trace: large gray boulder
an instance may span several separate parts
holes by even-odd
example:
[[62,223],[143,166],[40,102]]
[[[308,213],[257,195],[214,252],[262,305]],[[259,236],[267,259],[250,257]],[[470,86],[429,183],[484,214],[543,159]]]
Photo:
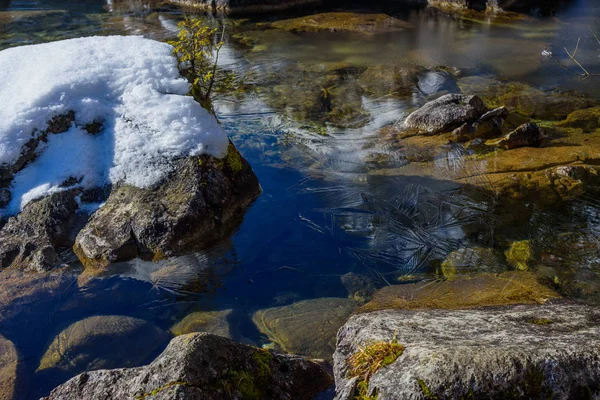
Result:
[[427,103],[419,109],[415,111],[407,117],[404,124],[408,128],[417,130],[421,132],[428,133],[449,132],[465,123],[477,121],[487,110],[482,100],[477,96],[469,96],[458,94],[447,94],[437,99]]
[[190,250],[198,250],[227,235],[239,224],[247,207],[262,192],[259,183],[249,164],[241,156],[231,143],[227,155],[223,160],[205,156],[188,158],[179,161],[173,173],[154,187],[144,189],[126,185],[114,188],[103,206],[91,216],[89,222],[78,234],[75,242],[74,249],[81,262],[88,268],[102,268],[113,262],[128,260],[137,257],[155,260]]
[[422,311],[386,310],[353,316],[339,331],[337,347],[334,357],[334,367],[338,400],[352,399],[357,379],[348,377],[347,360],[363,346],[382,341],[389,342],[396,338],[406,349],[392,364],[378,369],[369,379],[369,394],[378,393],[377,400],[398,399],[528,399],[600,399],[600,309],[576,304],[562,303],[546,305],[527,305],[469,310],[426,310]]
[[195,333],[174,338],[163,353],[148,366],[126,369],[102,370],[84,373],[75,377],[53,390],[45,400],[66,400],[85,399],[89,400],[120,399],[139,399],[150,398],[154,400],[181,399],[205,400],[235,399],[271,399],[276,400],[295,399],[312,399],[315,395],[329,387],[333,382],[332,378],[320,365],[297,356],[273,354],[261,349],[234,342],[226,338],[204,333]]

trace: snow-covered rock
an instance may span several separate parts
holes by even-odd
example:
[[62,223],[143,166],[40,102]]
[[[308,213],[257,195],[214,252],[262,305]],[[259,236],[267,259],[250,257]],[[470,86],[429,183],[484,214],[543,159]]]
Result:
[[[8,49],[0,52],[0,266],[45,270],[62,263],[59,253],[77,243],[76,251],[86,266],[104,266],[112,262],[140,256],[163,256],[190,249],[198,249],[229,234],[237,226],[244,211],[260,192],[260,186],[251,168],[230,142],[214,116],[200,106],[188,93],[190,84],[181,75],[170,45],[138,37],[111,36],[83,38]],[[91,220],[86,219],[101,204],[107,204],[95,212]]]
[[[163,178],[172,168],[172,159],[205,154],[221,158],[227,150],[227,136],[213,116],[187,95],[190,83],[180,75],[171,45],[139,37],[110,36],[81,38],[31,46],[23,46],[0,51],[0,168],[11,169],[11,200],[4,213],[15,214],[31,200],[74,186],[92,187],[121,182],[138,187],[148,187]],[[55,135],[46,133],[53,118],[73,114],[74,120],[65,124],[66,131]],[[34,155],[25,162],[18,163],[28,142],[33,148]],[[87,131],[96,128],[101,124],[100,134],[91,134]],[[63,185],[69,179],[77,182],[73,185]]]

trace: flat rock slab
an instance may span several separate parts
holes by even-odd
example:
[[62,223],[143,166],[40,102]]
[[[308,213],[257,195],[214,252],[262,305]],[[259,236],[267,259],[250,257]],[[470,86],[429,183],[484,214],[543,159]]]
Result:
[[600,309],[583,305],[562,302],[548,305],[523,305],[473,310],[426,310],[422,311],[390,310],[354,315],[339,331],[337,348],[334,358],[334,368],[339,400],[350,399],[353,391],[348,389],[346,360],[362,346],[373,342],[391,341],[394,337],[407,348],[391,365],[379,369],[370,379],[369,390],[378,393],[377,400],[394,399],[457,399],[461,398],[488,399],[567,399],[600,398]]
[[149,365],[136,368],[92,371],[75,377],[53,390],[46,400],[68,400],[143,399],[164,400],[178,399],[203,400],[238,399],[309,400],[332,384],[332,378],[321,365],[296,356],[273,354],[261,349],[234,342],[229,339],[205,333],[195,333],[179,336],[172,340],[163,353]]

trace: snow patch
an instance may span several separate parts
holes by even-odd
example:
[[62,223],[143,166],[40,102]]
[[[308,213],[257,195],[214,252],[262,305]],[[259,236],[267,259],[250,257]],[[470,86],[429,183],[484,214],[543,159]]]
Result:
[[[22,147],[32,136],[44,131],[53,117],[74,111],[76,120],[67,132],[48,135],[48,142],[38,147],[38,158],[15,176],[11,188],[13,198],[4,213],[15,214],[29,201],[64,189],[60,184],[70,179],[78,181],[75,186],[92,187],[121,182],[139,187],[147,187],[156,183],[170,171],[173,159],[203,154],[221,157],[225,155],[228,143],[227,136],[214,117],[188,96],[189,84],[180,74],[170,45],[139,37],[108,36],[72,39],[44,44],[11,48],[0,52],[0,166],[14,163],[20,155]],[[102,132],[94,136],[82,128],[92,122],[103,122]]]

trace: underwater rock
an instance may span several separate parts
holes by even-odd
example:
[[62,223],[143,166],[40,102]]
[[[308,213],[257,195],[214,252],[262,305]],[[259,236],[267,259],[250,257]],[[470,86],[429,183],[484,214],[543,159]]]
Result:
[[298,302],[285,306],[275,307],[257,311],[252,318],[255,324],[262,333],[288,353],[304,355],[315,358],[330,359],[335,349],[335,336],[337,331],[344,323],[356,307],[354,301],[344,298],[318,298]]
[[205,333],[194,333],[174,338],[161,355],[150,364],[139,368],[104,370],[87,372],[73,378],[52,391],[46,400],[65,400],[86,399],[90,400],[111,399],[142,399],[150,397],[155,400],[180,399],[204,399],[219,400],[236,399],[309,400],[332,384],[333,380],[321,365],[297,356],[272,354],[265,350],[234,342],[229,339]]
[[588,133],[593,132],[600,128],[600,107],[591,108],[580,110],[575,111],[568,115],[566,119],[558,124],[558,126],[575,128],[579,128]]
[[505,83],[492,77],[478,76],[469,76],[459,80],[458,85],[463,93],[469,93],[480,96],[488,107],[496,107],[505,106],[511,111],[527,117],[545,120],[562,120],[575,111],[597,106],[599,102],[592,97],[576,92],[570,92],[551,90],[541,90],[527,84],[518,82]]
[[348,374],[347,360],[362,347],[374,343],[396,340],[405,347],[403,353],[392,363],[375,371],[368,381],[368,393],[377,393],[377,399],[385,400],[389,399],[530,398],[576,399],[597,397],[599,393],[600,371],[600,311],[594,307],[565,303],[543,305],[521,305],[499,308],[468,310],[426,310],[422,311],[390,310],[355,315],[340,329],[334,361],[334,368],[338,400],[352,399],[353,392]]
[[79,206],[75,200],[76,191],[65,191],[56,193],[41,199],[30,202],[26,205],[21,213],[10,218],[0,231],[0,269],[11,267],[43,271],[51,269],[64,263],[57,253],[58,248],[70,248],[74,241],[74,231],[77,225],[77,217],[76,212]]
[[483,306],[496,306],[518,304],[542,304],[551,299],[559,298],[560,295],[548,287],[538,282],[534,273],[510,271],[498,275],[490,273],[481,273],[471,277],[462,277],[458,279],[432,282],[428,281],[416,283],[386,286],[375,293],[371,301],[358,309],[356,313],[361,313],[389,309],[427,309],[431,308],[454,309],[473,308]]
[[169,337],[166,333],[147,321],[130,317],[110,315],[89,317],[71,324],[59,333],[51,343],[41,359],[37,372],[42,374],[48,370],[55,370],[69,376],[88,370],[121,367],[134,367],[142,364],[168,341]]
[[385,14],[374,14],[343,12],[332,12],[328,13],[322,13],[309,16],[277,21],[270,24],[271,27],[292,32],[315,32],[319,31],[340,32],[369,33],[369,34],[401,31],[412,26],[411,24],[403,20],[397,19]]
[[175,336],[196,332],[205,332],[232,339],[232,336],[230,326],[227,319],[233,310],[229,309],[227,310],[218,311],[194,312],[189,314],[171,328],[171,333]]
[[341,278],[342,283],[348,292],[350,298],[354,300],[358,304],[363,304],[370,300],[377,286],[375,281],[371,277],[364,275],[350,272],[343,275]]
[[411,96],[415,87],[418,83],[419,79],[420,68],[416,67],[408,67],[396,66],[381,65],[377,66],[371,66],[364,71],[359,77],[357,82],[366,91],[375,95],[382,96],[388,95],[401,96]]
[[422,132],[431,133],[447,132],[467,122],[473,122],[482,116],[487,110],[480,98],[476,96],[468,96],[456,94],[447,94],[433,101],[427,103],[419,109],[415,111],[406,118],[404,125],[410,129],[416,129]]
[[426,96],[438,95],[448,93],[456,93],[460,91],[456,83],[456,78],[449,72],[445,70],[431,70],[433,71],[428,71],[422,74],[418,77],[417,87],[420,93]]
[[482,272],[501,272],[503,268],[502,262],[493,249],[485,248],[461,248],[449,254],[441,265],[442,275],[448,279],[454,279],[459,276],[472,274]]
[[530,122],[522,125],[499,140],[487,142],[489,144],[507,149],[513,149],[521,147],[536,147],[540,145],[544,139],[544,135],[539,126]]
[[156,259],[191,249],[198,250],[227,235],[238,225],[246,209],[262,191],[250,166],[230,143],[227,157],[221,160],[208,156],[192,157],[179,161],[175,171],[155,187],[144,189],[126,185],[114,188],[104,205],[90,217],[90,221],[77,235],[74,251],[86,268],[100,269],[113,262],[131,259],[137,257]]
[[17,370],[19,362],[19,359],[17,351],[13,343],[0,334],[0,400],[16,400],[15,391],[16,393]]

